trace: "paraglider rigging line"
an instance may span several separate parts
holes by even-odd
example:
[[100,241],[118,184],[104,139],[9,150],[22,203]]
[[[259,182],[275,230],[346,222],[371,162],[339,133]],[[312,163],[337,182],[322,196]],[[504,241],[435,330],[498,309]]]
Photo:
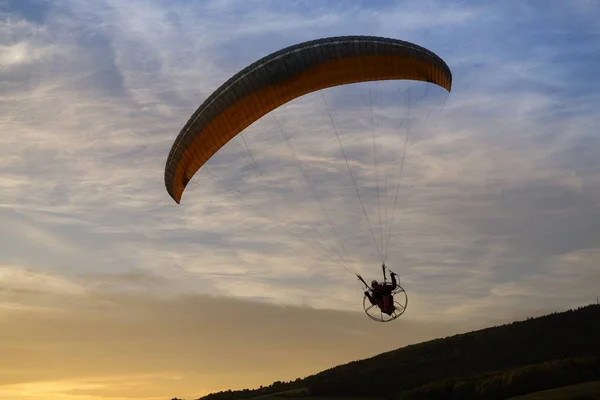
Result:
[[358,189],[353,175],[345,152],[340,139],[339,134],[335,125],[332,115],[330,111],[323,93],[321,91],[321,96],[325,105],[328,114],[335,134],[341,149],[347,167],[352,180],[353,184],[362,207],[363,212],[366,218],[372,236],[376,247],[382,261],[383,263],[383,256],[380,250],[376,240],[375,235],[363,202]]
[[[387,257],[390,243],[397,200],[398,198],[398,192],[401,178],[404,166],[405,156],[409,133],[410,133],[411,123],[410,119],[411,105],[410,89],[411,88],[407,89],[408,93],[408,115],[407,117],[408,121],[406,134],[400,170],[394,203],[393,211],[392,216],[392,221],[390,225],[387,239],[386,243],[384,260],[387,261]],[[445,95],[443,99],[439,112],[442,112],[449,95]],[[427,115],[425,119],[429,119],[434,110],[431,110]],[[428,92],[429,87],[426,88],[426,94],[422,97],[424,98]],[[386,221],[387,219],[387,201],[386,203]],[[409,199],[414,193],[415,192],[410,192]],[[400,125],[401,128],[404,123],[404,120]],[[387,183],[386,186],[387,189]]]
[[[314,241],[320,244],[322,248],[326,251],[329,251],[339,258],[347,268],[346,269],[350,272],[355,270],[354,268],[350,267],[345,258],[341,256],[340,255],[335,249],[330,248],[326,249],[323,245],[313,238]],[[252,153],[248,144],[244,136],[242,131],[240,134],[244,143],[245,147],[249,154],[256,168],[258,174],[262,176],[262,172]],[[293,217],[291,219],[293,224],[301,228],[304,232],[306,236],[310,237],[311,236],[307,233],[305,228],[304,228],[295,221]],[[246,206],[251,207],[254,211],[258,213],[262,216],[269,219],[273,222],[277,224],[277,222],[263,214],[264,213],[260,213],[256,210],[247,204],[245,204]],[[322,240],[321,234],[316,229],[317,233],[316,231],[317,236]],[[344,247],[340,242],[338,237],[338,242],[344,251],[346,251]],[[289,143],[288,142],[288,147],[290,147],[290,149],[293,153],[293,151],[291,148]],[[337,238],[337,234],[334,229],[334,233]],[[335,262],[337,260],[333,260],[331,257],[329,258]],[[222,185],[225,187],[223,183]],[[231,192],[231,189],[227,189],[230,190]]]
[[273,118],[277,125],[278,129],[280,133],[283,137],[286,143],[296,162],[297,166],[301,172],[312,194],[317,201],[323,214],[324,214],[325,218],[343,252],[344,257],[341,257],[336,251],[336,255],[341,259],[344,259],[347,253],[346,249],[340,240],[337,232],[334,228],[330,218],[324,208],[323,205],[310,182],[299,158],[298,158],[297,154],[291,145],[289,138],[285,132],[282,125],[281,121],[273,113]]
[[407,126],[401,163],[394,202],[391,221],[388,232],[388,236],[385,248],[383,262],[387,261],[387,256],[394,220],[400,184],[404,166],[408,138],[410,130],[410,113],[411,109],[410,105],[410,87],[408,90],[408,126]]
[[[375,124],[374,119],[374,112],[372,95],[372,91],[373,90],[369,89],[369,96],[371,116],[371,127],[373,142],[373,155],[375,168],[378,203],[379,222],[380,230],[380,234],[382,249],[383,247],[383,231],[384,231],[382,218],[381,207],[381,200],[379,180],[378,166],[376,150]],[[377,85],[377,82],[374,83]]]
[[[268,219],[273,223],[278,226],[284,227],[284,225],[276,221],[259,210],[256,209],[252,206],[246,202],[239,196],[238,192],[230,188],[223,182],[217,178],[213,176],[213,175],[208,167],[206,167],[207,172],[209,176],[214,182],[218,183],[223,186],[226,190],[230,192],[243,204],[264,218]],[[336,254],[340,260],[338,261],[346,271],[354,275],[357,273],[351,268],[345,262],[340,256]],[[321,246],[325,252],[323,254],[327,257],[334,262],[337,262],[328,252],[332,250],[326,248],[323,244],[315,240],[315,242]],[[304,234],[310,238],[311,236],[307,233],[305,228],[293,221],[294,226],[295,225],[304,231]],[[305,243],[314,249],[314,247],[307,242],[303,240]]]
[[256,168],[259,175],[262,175],[261,171],[257,163],[243,134],[243,132],[241,132],[240,135],[245,146]]

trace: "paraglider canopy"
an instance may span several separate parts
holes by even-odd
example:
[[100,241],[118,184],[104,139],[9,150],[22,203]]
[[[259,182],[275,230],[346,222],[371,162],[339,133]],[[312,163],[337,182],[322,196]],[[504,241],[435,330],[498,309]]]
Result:
[[311,92],[335,86],[368,81],[405,79],[429,82],[451,91],[452,75],[446,63],[434,53],[413,43],[389,38],[366,36],[344,36],[320,39],[297,44],[268,55],[247,67],[232,77],[207,98],[191,117],[179,134],[172,146],[165,167],[165,186],[170,195],[178,204],[187,185],[194,175],[211,157],[240,132],[266,114],[289,101]]

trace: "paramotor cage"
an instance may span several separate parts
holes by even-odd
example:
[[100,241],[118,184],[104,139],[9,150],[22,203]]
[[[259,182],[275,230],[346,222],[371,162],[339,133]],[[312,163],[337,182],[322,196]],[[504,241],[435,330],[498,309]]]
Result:
[[396,288],[391,292],[394,297],[394,311],[389,315],[385,313],[376,305],[371,304],[369,299],[365,294],[363,298],[363,307],[367,316],[373,320],[381,322],[389,322],[394,320],[400,316],[405,312],[407,305],[407,295],[404,289],[398,284]]

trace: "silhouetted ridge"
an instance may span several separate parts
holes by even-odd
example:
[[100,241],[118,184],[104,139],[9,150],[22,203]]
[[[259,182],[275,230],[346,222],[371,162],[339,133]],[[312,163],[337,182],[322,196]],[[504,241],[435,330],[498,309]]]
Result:
[[[304,388],[313,396],[355,396],[396,398],[404,400],[422,398],[464,398],[454,394],[454,385],[464,383],[463,391],[470,385],[474,388],[486,380],[502,386],[499,382],[510,381],[508,373],[523,379],[543,380],[549,377],[556,382],[562,381],[556,376],[562,376],[567,384],[577,383],[587,379],[600,379],[600,306],[595,304],[576,309],[466,333],[408,346],[369,358],[337,366],[308,377],[288,382],[276,382],[272,385],[252,390],[218,392],[199,398],[203,400],[225,400],[240,399]],[[434,395],[435,388],[440,389],[444,394]],[[534,388],[539,386],[530,382],[529,387]],[[422,396],[418,396],[417,388],[421,388]],[[430,385],[429,390],[423,385]]]

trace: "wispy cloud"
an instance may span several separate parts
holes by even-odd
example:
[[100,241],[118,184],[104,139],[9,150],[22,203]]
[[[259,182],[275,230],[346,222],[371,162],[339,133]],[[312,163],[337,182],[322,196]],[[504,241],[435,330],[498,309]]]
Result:
[[[534,16],[529,5],[521,5],[521,17],[502,21],[484,6],[464,4],[438,8],[435,3],[364,8],[357,3],[341,10],[334,5],[313,10],[300,2],[297,9],[329,20],[327,25],[275,4],[208,3],[194,7],[177,1],[167,8],[155,2],[69,2],[48,9],[43,22],[14,17],[4,19],[3,28],[10,38],[4,45],[9,89],[3,102],[5,156],[2,163],[3,206],[6,218],[27,218],[62,242],[50,245],[80,253],[70,270],[92,271],[103,265],[101,253],[112,265],[111,272],[134,267],[168,271],[174,266],[197,273],[239,269],[256,272],[255,276],[296,276],[312,269],[293,265],[306,265],[307,252],[320,257],[315,263],[331,262],[345,251],[351,265],[369,271],[362,263],[376,263],[377,249],[388,227],[378,226],[382,186],[376,189],[374,176],[387,184],[383,205],[392,209],[394,180],[405,137],[393,134],[392,127],[406,117],[386,108],[377,109],[379,165],[374,169],[371,142],[363,137],[369,128],[367,98],[362,96],[363,130],[353,127],[357,108],[349,103],[362,94],[356,88],[329,90],[326,95],[331,107],[375,232],[371,235],[319,95],[310,95],[276,112],[295,152],[290,152],[272,117],[259,122],[245,133],[252,155],[237,138],[210,164],[225,188],[201,170],[186,194],[187,204],[177,207],[166,198],[162,180],[163,162],[176,132],[205,95],[236,70],[269,51],[304,38],[294,32],[309,24],[311,37],[342,34],[354,24],[367,19],[374,21],[374,30],[421,39],[457,66],[455,90],[447,99],[436,95],[425,105],[445,107],[411,131],[400,200],[402,211],[398,218],[389,262],[409,275],[414,283],[427,279],[426,272],[452,265],[454,273],[482,267],[477,258],[493,259],[490,271],[516,260],[534,270],[539,263],[557,253],[540,243],[542,235],[554,235],[553,243],[567,243],[572,234],[561,221],[583,221],[596,212],[598,170],[591,164],[594,153],[578,163],[574,151],[592,140],[597,120],[585,91],[571,92],[578,78],[568,72],[586,64],[562,59],[563,51],[571,55],[588,47],[557,47],[544,40],[562,34],[585,36],[585,25],[575,32],[571,23],[544,28],[544,17],[554,21],[555,12]],[[595,226],[588,222],[585,237],[564,248],[565,253],[592,245]],[[453,29],[457,47],[443,41],[436,49],[436,30]],[[517,44],[509,33],[503,41],[492,36],[520,28],[530,40]],[[380,85],[378,94],[396,97],[406,109],[405,92],[388,92]],[[266,37],[258,48],[243,46],[243,38]],[[324,278],[343,270],[320,267],[313,270]],[[296,166],[296,156],[307,171],[309,186]],[[407,24],[391,24],[392,17],[401,13]],[[481,29],[482,20],[489,24],[479,38],[470,34]],[[30,230],[29,239],[51,244],[49,236],[33,238]],[[430,13],[444,11],[445,19],[430,18]],[[505,16],[509,9],[493,6]],[[525,54],[527,45],[537,50]]]

